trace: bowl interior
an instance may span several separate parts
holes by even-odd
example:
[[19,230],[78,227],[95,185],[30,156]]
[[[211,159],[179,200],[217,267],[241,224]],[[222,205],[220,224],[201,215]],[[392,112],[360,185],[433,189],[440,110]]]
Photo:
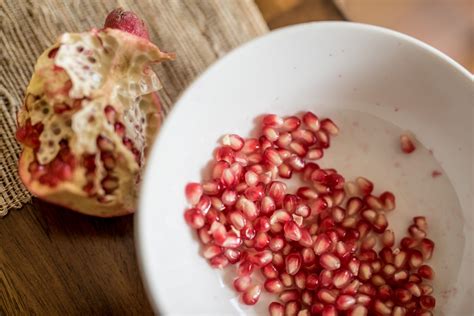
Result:
[[[330,22],[301,25],[273,32],[244,46],[229,54],[213,66],[186,91],[166,120],[151,154],[143,184],[141,202],[137,223],[138,250],[145,282],[151,301],[162,313],[183,314],[208,314],[265,313],[265,300],[251,308],[243,307],[229,284],[233,274],[232,270],[214,271],[199,254],[199,242],[183,220],[185,206],[184,187],[187,182],[199,181],[208,176],[206,167],[221,136],[229,132],[249,137],[257,124],[255,118],[264,113],[287,115],[310,110],[322,117],[329,116],[340,126],[341,134],[333,139],[332,145],[319,164],[334,167],[349,179],[362,175],[374,181],[377,192],[393,191],[397,198],[397,208],[387,218],[397,237],[404,235],[413,215],[425,215],[429,222],[429,237],[437,243],[432,263],[437,274],[434,284],[438,310],[447,315],[460,315],[469,311],[469,298],[472,294],[472,285],[468,280],[468,266],[472,259],[472,165],[473,133],[472,80],[467,72],[448,58],[426,45],[401,34],[379,28],[352,23]],[[405,131],[413,133],[418,141],[418,149],[411,155],[400,154],[398,136]],[[433,177],[433,171],[440,171],[442,175]]]

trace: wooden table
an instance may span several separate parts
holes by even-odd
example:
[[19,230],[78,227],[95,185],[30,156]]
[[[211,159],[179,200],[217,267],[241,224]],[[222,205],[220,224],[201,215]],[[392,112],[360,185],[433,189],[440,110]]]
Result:
[[[13,211],[5,218],[0,221],[0,315],[33,314],[49,315],[94,314],[152,314],[151,307],[146,297],[140,278],[135,254],[132,216],[110,219],[100,219],[77,214],[34,198],[32,203],[24,206],[21,210]],[[343,19],[330,0],[288,0],[280,1],[257,0],[259,5],[271,28],[313,20]]]

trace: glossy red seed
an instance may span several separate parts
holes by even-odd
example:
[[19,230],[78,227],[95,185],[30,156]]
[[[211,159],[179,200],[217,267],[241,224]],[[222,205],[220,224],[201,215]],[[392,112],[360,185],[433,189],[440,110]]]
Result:
[[188,183],[186,186],[185,191],[186,197],[188,201],[188,203],[192,205],[196,205],[199,201],[200,200],[203,193],[203,188],[200,183]]
[[301,270],[299,272],[295,274],[294,278],[297,289],[298,287],[300,290],[304,290],[306,287],[306,273]]
[[233,163],[235,159],[234,157],[235,153],[233,149],[229,146],[222,146],[217,149],[215,153],[215,160],[218,161],[225,161],[231,164]]
[[259,285],[256,285],[252,286],[246,291],[242,294],[242,302],[247,305],[255,305],[258,301],[260,297],[261,292],[261,288]]
[[284,316],[285,314],[285,306],[277,302],[271,302],[268,308],[270,316]]
[[370,208],[374,210],[379,210],[383,209],[383,205],[379,198],[376,197],[372,195],[368,195],[364,197],[364,201],[366,205]]
[[412,299],[412,295],[410,291],[406,289],[402,288],[396,288],[394,292],[394,298],[399,302],[403,304],[407,303],[408,302]]
[[357,178],[356,179],[356,183],[359,189],[364,196],[368,195],[372,193],[374,187],[372,182],[367,179],[363,177],[359,177]]
[[435,298],[432,296],[426,295],[422,295],[420,298],[419,303],[420,301],[420,306],[425,309],[431,310],[435,308],[436,302]]
[[242,276],[235,279],[234,278],[233,285],[236,291],[240,292],[244,292],[248,290],[250,287],[252,283],[252,280],[250,276]]
[[211,236],[208,232],[208,228],[207,227],[203,227],[198,230],[198,234],[199,238],[204,245],[209,244],[211,240]]
[[314,248],[314,253],[319,256],[326,252],[330,247],[331,245],[331,241],[327,235],[323,233],[318,235],[314,243],[313,250]]
[[264,116],[262,120],[264,126],[279,127],[283,124],[283,119],[277,115],[273,114],[268,114]]
[[200,210],[203,215],[206,215],[209,210],[211,206],[211,198],[205,195],[203,195],[198,202],[195,207]]
[[236,229],[240,230],[244,228],[246,224],[247,221],[245,217],[241,212],[237,211],[232,211],[234,212],[229,213],[228,218],[230,222]]
[[413,152],[416,148],[413,142],[413,141],[409,135],[404,134],[400,136],[400,143],[401,149],[404,153],[409,154]]
[[355,305],[347,312],[347,316],[366,316],[368,315],[368,311],[366,307],[362,305]]
[[331,135],[336,135],[339,133],[339,129],[337,126],[331,119],[327,118],[325,119],[323,119],[320,124],[321,124],[321,128],[327,132]]
[[374,310],[378,313],[382,315],[390,315],[392,311],[392,309],[383,302],[382,301],[377,299],[374,303]]
[[220,255],[223,251],[224,250],[220,247],[215,245],[209,244],[210,245],[205,245],[203,248],[203,257],[207,259],[210,259],[218,255]]
[[327,304],[335,303],[337,298],[337,292],[325,288],[321,288],[317,293],[317,296],[320,301]]
[[419,276],[425,279],[427,279],[432,280],[434,277],[434,272],[432,268],[430,266],[426,265],[423,265],[418,268],[418,272]]
[[306,280],[306,288],[309,290],[315,290],[318,286],[319,282],[319,278],[317,274],[308,274]]
[[299,291],[297,290],[286,290],[282,292],[281,293],[279,297],[282,302],[286,303],[290,301],[294,301],[298,299],[299,297]]
[[311,112],[308,112],[304,114],[302,119],[304,123],[310,130],[314,131],[318,131],[320,127],[320,123],[318,118],[316,115]]
[[301,238],[302,234],[299,226],[293,221],[289,221],[284,224],[284,232],[285,238],[289,239],[287,240],[299,241]]
[[228,259],[223,255],[219,255],[210,259],[210,264],[212,268],[218,269],[222,269],[226,267],[229,263]]
[[414,217],[413,220],[414,224],[420,229],[424,231],[427,231],[428,227],[428,225],[425,217],[423,216],[416,216],[418,217]]
[[276,278],[272,278],[274,279],[267,279],[264,283],[264,287],[266,290],[267,291],[271,293],[281,293],[279,292],[283,291],[284,287],[283,283],[278,279]]
[[283,201],[284,195],[285,197],[287,187],[285,183],[278,181],[272,181],[266,188],[267,194],[271,197],[272,197],[276,204],[277,203],[281,203]]
[[191,208],[186,211],[184,215],[185,220],[189,226],[195,229],[197,229],[202,228],[205,224],[206,220],[204,216],[201,212],[201,211],[195,208]]
[[421,295],[421,290],[417,283],[410,282],[406,284],[405,283],[405,288],[409,291],[410,291],[411,294],[416,297],[420,297]]
[[423,260],[427,260],[431,259],[433,253],[434,247],[434,242],[431,240],[427,238],[424,238],[420,243],[420,250],[423,256]]
[[336,256],[332,254],[328,253],[325,253],[320,256],[320,260],[319,261],[321,266],[326,269],[329,270],[335,270],[339,268],[341,264],[340,259]]
[[338,314],[336,307],[333,305],[325,305],[322,311],[321,315],[324,316],[337,316]]
[[213,196],[218,195],[221,191],[221,186],[218,182],[214,181],[210,181],[202,184],[202,186],[204,194],[211,196]]
[[411,225],[408,229],[408,231],[411,237],[418,240],[422,239],[426,237],[426,232],[422,230],[415,225]]
[[336,308],[339,310],[343,311],[347,310],[356,304],[356,299],[352,296],[343,294],[338,297],[336,301]]
[[222,142],[223,145],[230,146],[234,151],[238,151],[242,149],[244,145],[244,141],[243,138],[238,135],[234,134],[228,134],[223,137]]
[[386,191],[387,192],[383,192],[380,196],[379,199],[383,206],[383,209],[389,211],[394,210],[396,206],[395,197],[393,193]]
[[327,132],[322,130],[319,130],[315,132],[315,134],[317,141],[317,146],[324,148],[328,148],[330,145],[330,140],[329,136]]
[[236,249],[233,249],[229,248],[224,251],[224,254],[228,260],[230,264],[235,264],[240,261],[242,255],[240,251]]
[[334,274],[333,283],[336,288],[341,289],[348,285],[351,280],[352,276],[352,275],[348,270],[344,269],[339,269],[341,270],[337,270]]
[[251,275],[254,270],[254,264],[247,260],[242,260],[244,261],[241,261],[237,269],[237,272],[238,276],[247,276]]
[[299,270],[301,266],[302,260],[301,255],[298,253],[292,253],[288,255],[285,260],[286,268],[286,272],[290,275],[295,275]]

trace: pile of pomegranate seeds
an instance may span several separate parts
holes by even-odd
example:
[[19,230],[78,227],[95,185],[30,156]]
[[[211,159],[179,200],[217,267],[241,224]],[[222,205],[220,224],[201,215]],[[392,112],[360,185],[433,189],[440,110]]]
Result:
[[[263,118],[262,135],[259,139],[228,135],[223,138],[221,147],[216,150],[211,180],[201,183],[189,183],[185,189],[187,200],[193,206],[184,213],[185,221],[195,229],[203,245],[202,254],[214,268],[223,268],[229,265],[236,265],[236,277],[233,283],[235,290],[240,293],[242,303],[249,305],[256,304],[263,290],[274,294],[278,300],[268,306],[270,315],[431,315],[436,303],[429,282],[435,276],[432,268],[424,263],[432,257],[434,244],[427,236],[427,223],[424,216],[415,217],[408,229],[408,235],[402,238],[399,247],[395,247],[395,235],[389,228],[386,213],[395,209],[395,196],[390,192],[374,194],[374,184],[362,176],[348,183],[335,169],[322,169],[311,160],[320,159],[330,144],[330,137],[338,134],[338,127],[329,119],[320,120],[309,111],[301,119],[295,116],[281,118],[275,115],[267,115]],[[282,179],[288,179],[297,173],[306,185],[298,188],[294,193],[287,192],[287,186]],[[256,273],[261,273],[266,280],[261,285],[256,279]]]

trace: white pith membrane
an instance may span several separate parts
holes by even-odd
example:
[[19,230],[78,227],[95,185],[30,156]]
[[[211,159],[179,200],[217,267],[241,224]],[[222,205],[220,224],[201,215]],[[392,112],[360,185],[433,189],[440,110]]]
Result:
[[[41,144],[36,154],[31,147],[25,146],[21,159],[20,175],[27,186],[33,193],[45,199],[86,213],[106,216],[111,212],[133,212],[135,206],[137,183],[140,178],[141,167],[144,165],[147,145],[151,144],[159,124],[160,110],[154,95],[151,95],[162,87],[156,75],[150,68],[149,64],[172,59],[174,55],[163,53],[149,41],[116,29],[107,29],[100,31],[94,30],[82,33],[64,33],[53,46],[45,51],[38,59],[33,76],[27,89],[25,101],[18,115],[18,123],[21,128],[29,118],[32,125],[42,123],[44,127],[39,139]],[[71,180],[62,182],[53,187],[41,183],[24,170],[36,159],[41,166],[49,163],[59,154],[61,140],[67,140],[70,151],[76,158],[76,165]],[[115,169],[107,171],[103,163],[97,143],[98,136],[104,137],[112,143],[113,148],[111,152],[116,161]],[[81,163],[81,159],[86,155],[95,155],[94,196],[88,195],[83,188],[92,178],[86,179],[86,170]],[[118,179],[118,188],[110,192],[105,192],[100,182],[108,175]],[[104,110],[108,106],[112,106],[116,112],[113,122],[109,122]],[[114,128],[115,122],[124,126],[124,135],[119,135]],[[132,142],[135,154],[124,144],[123,136]],[[59,107],[66,111],[54,111]]]

